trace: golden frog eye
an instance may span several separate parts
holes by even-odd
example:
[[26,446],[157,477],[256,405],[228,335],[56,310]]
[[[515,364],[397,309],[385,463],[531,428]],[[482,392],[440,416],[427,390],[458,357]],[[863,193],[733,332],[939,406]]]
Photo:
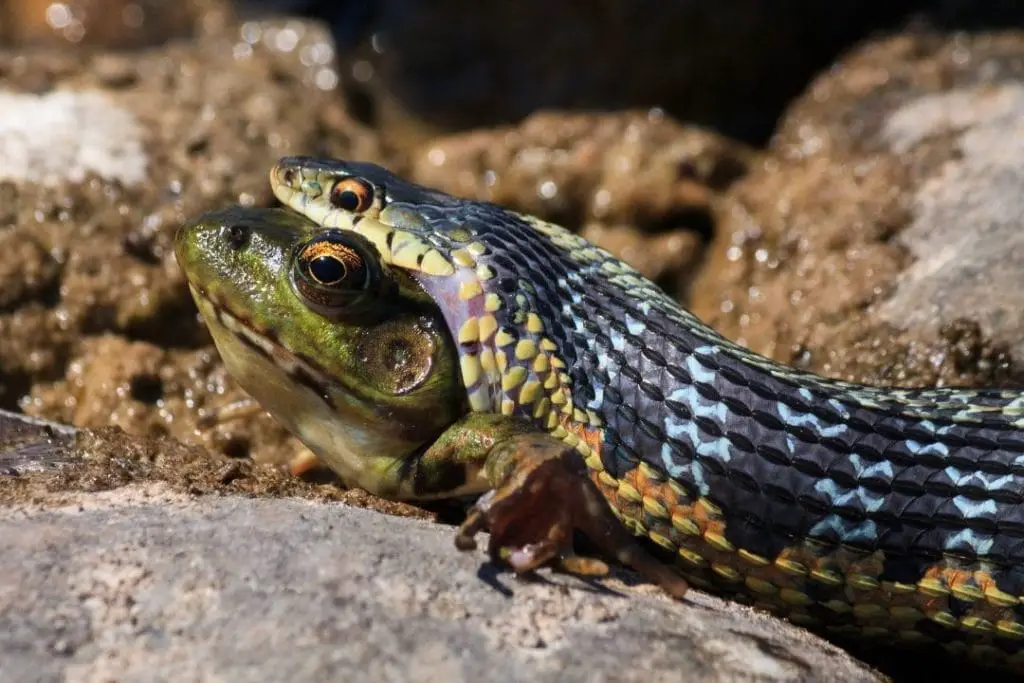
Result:
[[336,208],[353,213],[363,213],[373,205],[374,193],[373,188],[362,180],[352,177],[342,179],[335,183],[330,192],[330,202]]
[[346,314],[357,304],[367,299],[373,300],[383,285],[384,275],[380,265],[373,257],[372,247],[357,235],[339,230],[328,230],[300,246],[296,252],[291,279],[295,289],[309,307],[325,316],[331,317]]
[[330,233],[307,243],[298,253],[297,264],[301,273],[310,283],[326,288],[363,289],[367,283],[367,269],[363,256],[352,246],[345,243],[343,233]]
[[353,317],[372,318],[382,310],[381,302],[393,297],[399,284],[386,265],[381,262],[378,250],[368,239],[354,232],[331,228],[298,245],[293,253],[290,278],[293,289],[308,308],[329,319],[336,320]]

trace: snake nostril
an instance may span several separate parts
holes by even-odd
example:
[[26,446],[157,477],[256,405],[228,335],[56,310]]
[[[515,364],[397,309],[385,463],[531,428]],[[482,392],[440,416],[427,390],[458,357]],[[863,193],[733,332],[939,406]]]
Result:
[[227,226],[224,234],[230,247],[234,250],[241,250],[247,245],[251,234],[251,229],[248,225],[242,224],[232,224]]
[[294,169],[288,168],[283,171],[282,177],[283,181],[286,185],[291,186],[294,184],[295,177],[295,173]]

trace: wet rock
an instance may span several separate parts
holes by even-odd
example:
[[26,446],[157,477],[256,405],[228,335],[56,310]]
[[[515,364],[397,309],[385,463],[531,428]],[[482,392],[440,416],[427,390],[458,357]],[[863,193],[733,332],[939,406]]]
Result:
[[19,476],[28,472],[51,471],[70,462],[73,442],[77,431],[68,425],[33,418],[20,414],[0,410],[0,476]]
[[1018,190],[1024,181],[1024,91],[1020,87],[1024,61],[1024,33],[986,34],[948,38],[923,32],[869,44],[816,81],[783,121],[769,157],[738,185],[717,212],[721,227],[709,266],[694,285],[693,310],[728,335],[782,361],[846,379],[899,384],[996,384],[1018,381],[1024,333],[1020,290],[1023,204]]
[[[232,203],[270,204],[267,170],[282,155],[313,150],[376,159],[376,138],[351,121],[335,95],[334,48],[327,31],[319,24],[288,20],[220,24],[207,12],[195,38],[133,55],[100,51],[78,54],[59,49],[0,50],[0,279],[0,406],[94,427],[114,423],[137,432],[204,441],[195,426],[202,412],[237,395],[230,378],[220,378],[216,354],[202,352],[213,347],[198,319],[170,246],[175,231],[187,217]],[[216,429],[224,451],[270,460],[290,457],[299,446],[271,421],[254,420]],[[160,395],[133,396],[139,377],[148,377]]]
[[542,581],[524,582],[481,566],[482,553],[460,554],[453,549],[450,528],[340,505],[293,500],[255,500],[238,497],[190,497],[151,484],[68,498],[62,505],[20,504],[0,507],[0,534],[6,541],[0,571],[14,591],[0,592],[0,679],[21,681],[162,678],[172,670],[175,680],[207,679],[316,681],[354,678],[403,681],[590,681],[612,676],[618,681],[678,680],[680,676],[707,681],[881,681],[881,677],[837,649],[792,626],[700,594],[675,603],[652,590],[615,580],[594,584],[544,572]]
[[657,110],[608,114],[579,114],[548,112],[531,116],[520,125],[435,138],[411,158],[410,178],[459,196],[491,201],[559,223],[580,232],[680,295],[710,230],[710,203],[745,173],[753,152],[744,146],[697,127],[680,125]]
[[355,45],[346,53],[345,90],[352,100],[360,103],[366,117],[397,135],[507,123],[543,109],[609,110],[659,105],[676,118],[709,125],[745,140],[767,136],[785,102],[799,92],[810,77],[852,41],[921,4],[915,1],[847,0],[825,4],[800,0],[766,3],[741,0],[668,3],[646,0],[601,0],[584,4],[544,0],[496,4],[468,4],[454,0],[386,0],[374,3],[331,3],[338,34]]

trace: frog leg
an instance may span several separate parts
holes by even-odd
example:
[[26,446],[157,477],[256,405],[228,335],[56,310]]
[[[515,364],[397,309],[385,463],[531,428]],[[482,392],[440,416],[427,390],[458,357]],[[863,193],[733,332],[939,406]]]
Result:
[[432,472],[442,472],[441,463],[459,463],[463,466],[476,465],[490,489],[480,497],[461,526],[455,540],[457,549],[468,550],[476,549],[475,536],[482,531],[490,531],[489,553],[493,560],[518,572],[528,572],[553,562],[571,573],[590,575],[607,573],[605,564],[576,556],[572,549],[573,531],[582,532],[602,553],[632,568],[676,598],[688,591],[687,582],[669,566],[650,555],[616,517],[609,504],[589,477],[582,456],[572,447],[527,422],[499,415],[472,413],[448,429],[418,460],[418,465]]

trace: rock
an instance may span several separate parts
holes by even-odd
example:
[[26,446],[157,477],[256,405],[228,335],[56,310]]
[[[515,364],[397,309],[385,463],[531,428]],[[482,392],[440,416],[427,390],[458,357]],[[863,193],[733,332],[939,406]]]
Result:
[[71,461],[74,441],[78,431],[67,425],[33,418],[23,415],[0,410],[0,476],[19,476],[26,473],[53,471]]
[[[953,156],[935,176],[920,184],[914,197],[912,222],[897,237],[915,260],[902,274],[891,297],[878,308],[879,317],[893,325],[925,329],[949,323],[970,312],[984,335],[1009,348],[1015,359],[1024,356],[1024,297],[1017,292],[1024,267],[1024,203],[1019,194],[1024,182],[1024,83],[1018,82],[954,90],[948,93],[921,97],[892,113],[882,134],[896,154],[906,154],[943,136],[954,148]],[[1024,33],[1020,52],[1024,55]]]
[[1024,182],[1024,88],[1024,34],[1018,32],[946,38],[929,33],[911,34],[867,44],[814,83],[783,120],[770,153],[717,207],[719,230],[708,267],[693,286],[693,310],[729,336],[782,361],[850,380],[911,385],[996,385],[1021,381],[1024,297],[1020,293],[1024,247],[1020,229],[1024,208],[1019,189]]
[[589,585],[567,576],[544,574],[542,581],[522,582],[481,565],[481,554],[459,554],[452,546],[452,530],[418,520],[394,518],[358,508],[294,500],[254,500],[237,497],[187,497],[150,484],[72,498],[62,506],[28,505],[0,507],[0,536],[5,539],[0,566],[0,679],[13,681],[184,680],[263,680],[516,681],[664,681],[686,679],[709,681],[880,681],[881,677],[832,646],[774,619],[697,594],[678,604],[657,593],[615,581]]

